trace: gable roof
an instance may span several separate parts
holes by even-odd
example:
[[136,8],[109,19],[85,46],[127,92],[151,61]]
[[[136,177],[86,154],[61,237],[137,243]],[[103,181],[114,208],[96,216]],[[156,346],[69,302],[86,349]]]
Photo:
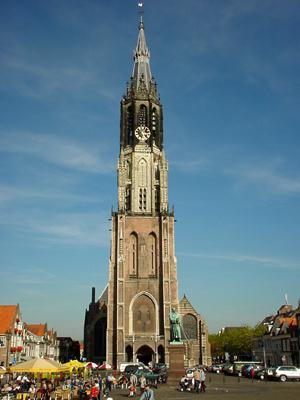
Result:
[[108,283],[102,292],[98,300],[98,301],[100,305],[100,307],[103,303],[106,304],[108,303]]
[[183,298],[180,300],[179,305],[179,310],[181,314],[184,314],[189,313],[194,314],[198,316],[202,319],[201,316],[195,309],[187,298],[185,294],[184,294]]
[[30,332],[37,336],[44,336],[47,331],[47,324],[26,324],[26,329]]
[[7,332],[12,330],[14,326],[14,323],[19,311],[19,306],[17,305],[0,305],[0,333],[3,334]]

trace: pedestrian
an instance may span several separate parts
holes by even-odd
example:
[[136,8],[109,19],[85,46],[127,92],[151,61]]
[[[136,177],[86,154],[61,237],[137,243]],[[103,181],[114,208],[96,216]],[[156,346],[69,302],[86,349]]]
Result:
[[146,386],[147,381],[146,383],[146,379],[144,375],[141,375],[140,379],[140,383],[141,395],[144,391]]
[[132,373],[130,377],[130,384],[136,387],[138,382],[137,377],[135,374],[136,373]]
[[98,398],[99,391],[98,388],[94,382],[91,389],[90,396],[91,400],[97,400]]
[[144,388],[144,390],[140,398],[140,400],[155,400],[154,396],[154,392],[153,391],[149,386],[147,383]]
[[194,380],[194,391],[198,393],[199,393],[200,385],[200,373],[199,369],[196,369],[193,374]]
[[250,375],[252,382],[253,383],[255,372],[253,365],[250,370]]
[[205,392],[206,390],[205,380],[206,378],[205,373],[202,367],[200,370],[200,392]]

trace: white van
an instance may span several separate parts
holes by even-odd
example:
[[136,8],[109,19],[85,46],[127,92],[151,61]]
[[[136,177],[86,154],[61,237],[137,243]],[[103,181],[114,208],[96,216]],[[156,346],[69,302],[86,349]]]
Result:
[[147,367],[143,364],[145,363],[139,362],[129,362],[125,363],[121,363],[119,369],[120,372],[123,373],[126,367],[126,366],[130,365],[131,366],[138,366]]

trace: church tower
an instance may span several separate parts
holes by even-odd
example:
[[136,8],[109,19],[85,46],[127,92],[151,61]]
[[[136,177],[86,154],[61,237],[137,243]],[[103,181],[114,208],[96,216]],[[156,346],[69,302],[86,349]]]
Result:
[[117,367],[124,361],[168,362],[168,346],[170,337],[169,313],[172,307],[179,311],[178,290],[174,237],[174,213],[169,211],[168,196],[168,164],[165,156],[163,142],[163,110],[157,90],[157,86],[151,72],[150,63],[150,53],[146,43],[144,25],[142,18],[139,27],[137,44],[134,53],[134,62],[132,75],[125,94],[121,101],[120,136],[120,151],[118,163],[118,211],[112,212],[111,243],[107,306],[106,361]]

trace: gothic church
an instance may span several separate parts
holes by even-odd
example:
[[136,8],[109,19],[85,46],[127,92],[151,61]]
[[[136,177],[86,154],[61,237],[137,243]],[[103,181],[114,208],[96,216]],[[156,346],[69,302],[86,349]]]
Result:
[[100,297],[96,302],[94,287],[92,293],[92,301],[85,315],[84,337],[85,355],[89,361],[101,362],[105,361],[117,368],[124,361],[169,362],[168,348],[170,339],[169,311],[174,308],[182,315],[182,335],[186,350],[185,365],[203,364],[210,365],[211,361],[206,323],[185,297],[179,303],[174,236],[174,212],[169,210],[168,197],[168,163],[165,157],[163,141],[163,111],[157,89],[157,85],[151,73],[150,62],[150,53],[146,43],[143,20],[140,21],[137,44],[134,54],[133,72],[125,94],[121,100],[120,149],[118,164],[118,211],[112,212],[111,221],[111,250],[109,264],[109,282]]

